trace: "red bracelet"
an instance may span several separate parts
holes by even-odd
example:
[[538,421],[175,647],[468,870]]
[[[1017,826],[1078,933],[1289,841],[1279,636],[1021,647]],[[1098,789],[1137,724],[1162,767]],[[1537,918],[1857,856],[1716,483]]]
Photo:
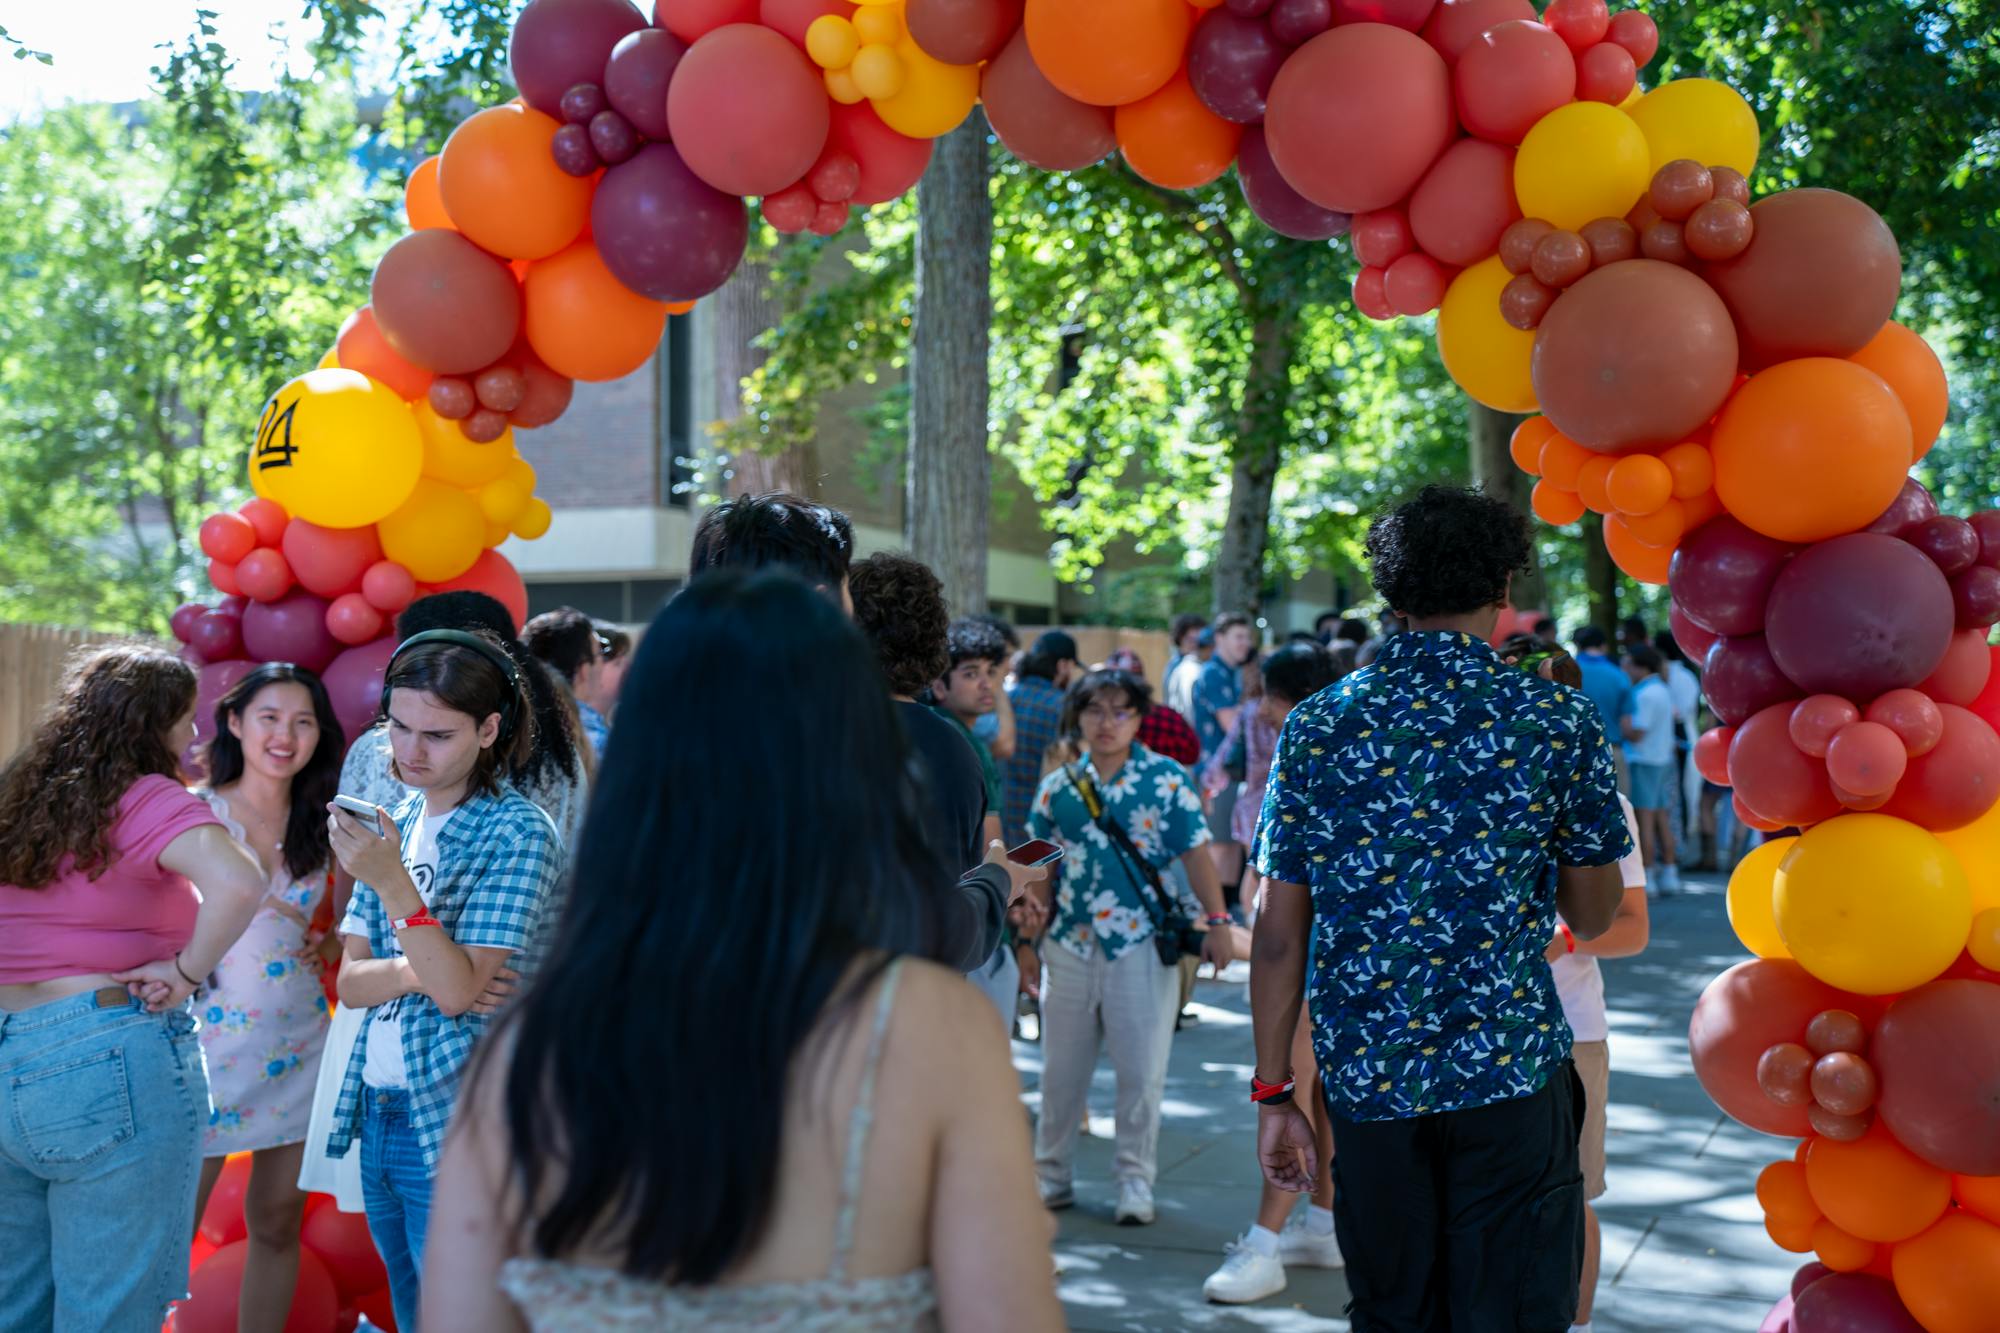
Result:
[[424,910],[407,917],[393,920],[392,928],[396,930],[418,927],[441,927],[441,922]]
[[1575,938],[1572,931],[1565,923],[1558,921],[1557,928],[1566,945],[1566,953],[1575,954],[1577,946]]
[[1251,1100],[1255,1103],[1263,1103],[1288,1097],[1293,1091],[1296,1085],[1296,1080],[1288,1074],[1282,1083],[1265,1083],[1253,1072],[1251,1079]]

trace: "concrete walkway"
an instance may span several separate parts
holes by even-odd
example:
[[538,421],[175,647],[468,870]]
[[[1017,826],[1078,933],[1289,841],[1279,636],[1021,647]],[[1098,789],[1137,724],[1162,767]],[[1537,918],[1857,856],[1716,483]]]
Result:
[[[1765,1235],[1752,1187],[1763,1164],[1789,1155],[1794,1144],[1750,1132],[1721,1116],[1700,1088],[1687,1061],[1686,1028],[1693,1004],[1709,978],[1745,956],[1727,925],[1721,881],[1690,878],[1688,892],[1653,905],[1652,945],[1641,957],[1605,964],[1612,1036],[1612,1073],[1608,1144],[1610,1193],[1598,1205],[1606,1239],[1595,1326],[1605,1333],[1650,1333],[1681,1328],[1750,1333],[1787,1286],[1799,1260],[1778,1250]],[[1286,1333],[1345,1329],[1346,1286],[1339,1273],[1295,1269],[1287,1291],[1255,1306],[1223,1307],[1204,1302],[1200,1283],[1222,1261],[1224,1245],[1250,1225],[1259,1194],[1251,1109],[1245,1091],[1252,1061],[1245,965],[1238,963],[1222,981],[1202,981],[1195,997],[1202,1022],[1176,1036],[1166,1094],[1155,1225],[1141,1229],[1111,1224],[1115,1187],[1110,1179],[1112,1078],[1106,1059],[1093,1086],[1093,1136],[1082,1141],[1077,1166],[1078,1207],[1060,1216],[1060,1290],[1072,1328],[1083,1330],[1255,1329]],[[1031,1107],[1038,1102],[1039,1048],[1032,1042],[1015,1043],[1016,1060]]]

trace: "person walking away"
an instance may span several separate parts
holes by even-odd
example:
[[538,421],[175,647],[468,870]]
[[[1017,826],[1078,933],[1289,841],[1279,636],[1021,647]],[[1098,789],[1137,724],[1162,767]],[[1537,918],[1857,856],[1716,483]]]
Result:
[[[1293,1099],[1313,1125],[1319,1167],[1305,1208],[1296,1210],[1297,1196],[1263,1180],[1256,1220],[1246,1234],[1228,1247],[1223,1265],[1204,1282],[1203,1293],[1211,1301],[1234,1304],[1260,1301],[1285,1289],[1286,1266],[1336,1268],[1344,1266],[1335,1231],[1331,1174],[1333,1146],[1325,1112],[1317,1100],[1318,1082],[1309,1016],[1302,1011],[1294,1035],[1291,1058],[1301,1092]],[[1334,654],[1317,645],[1294,643],[1275,651],[1263,665],[1263,694],[1258,704],[1238,825],[1255,861],[1255,811],[1261,810],[1271,763],[1271,746],[1257,739],[1267,734],[1273,744],[1291,710],[1334,683],[1338,676]]]
[[398,1329],[416,1329],[432,1184],[462,1068],[490,1020],[478,1004],[504,968],[530,978],[556,913],[563,844],[547,815],[507,782],[533,755],[533,710],[521,670],[497,638],[437,630],[403,642],[387,666],[384,690],[396,775],[413,793],[393,812],[377,809],[379,826],[329,806],[329,830],[334,854],[357,882],[341,932],[346,960],[337,980],[342,1004],[368,1011],[368,1021],[344,1071],[325,1154],[339,1159],[358,1139],[367,1225],[385,1264]]
[[[1608,652],[1608,638],[1603,630],[1593,625],[1587,625],[1577,630],[1574,640],[1575,656],[1583,678],[1583,691],[1597,707],[1607,735],[1619,743],[1633,738],[1633,705],[1631,680]],[[1620,743],[1613,748],[1614,764],[1621,792],[1630,789],[1625,748]]]
[[213,739],[206,748],[208,787],[197,792],[232,836],[257,858],[265,889],[252,922],[193,998],[214,1106],[205,1129],[195,1216],[200,1219],[229,1154],[247,1151],[252,1159],[243,1209],[248,1244],[237,1307],[239,1324],[247,1330],[282,1327],[295,1295],[306,1192],[297,1185],[329,1018],[322,972],[337,963],[340,943],[330,933],[321,939],[309,924],[332,890],[333,870],[325,810],[337,790],[345,737],[319,677],[290,663],[268,663],[255,668],[226,692],[215,707]]
[[609,736],[605,716],[585,701],[598,695],[602,677],[608,668],[608,644],[590,618],[574,608],[562,607],[531,618],[522,629],[521,640],[530,655],[549,669],[562,682],[569,701],[577,711],[579,730],[593,765]]
[[607,622],[599,621],[595,623],[602,655],[601,666],[591,682],[576,696],[584,732],[600,762],[608,739],[623,680],[631,662],[632,638],[625,630]]
[[[1122,1225],[1153,1222],[1157,1142],[1182,953],[1193,952],[1219,971],[1232,957],[1220,887],[1204,851],[1209,834],[1192,784],[1183,768],[1134,744],[1142,713],[1151,705],[1149,687],[1127,672],[1105,671],[1085,675],[1068,697],[1061,730],[1084,744],[1083,757],[1051,772],[1040,786],[1028,824],[1029,835],[1056,840],[1065,850],[1053,908],[1041,1006],[1044,1064],[1035,1156],[1042,1201],[1053,1210],[1074,1204],[1073,1156],[1102,1034],[1116,1071],[1117,1218]],[[1184,865],[1209,929],[1195,931],[1162,881],[1160,871],[1177,859]]]
[[1664,664],[1660,653],[1649,644],[1640,643],[1627,650],[1623,667],[1633,686],[1631,732],[1625,747],[1631,783],[1631,801],[1637,813],[1648,879],[1664,894],[1680,889],[1677,853],[1671,819],[1671,806],[1678,797],[1675,767],[1675,706],[1664,676]]
[[208,1080],[188,999],[248,926],[268,885],[262,870],[204,802],[180,785],[177,757],[194,742],[195,668],[161,648],[118,644],[85,652],[71,660],[56,702],[23,748],[0,772],[0,1309],[10,1329],[157,1333],[170,1303],[186,1295],[203,1129],[210,1118]]
[[[943,924],[937,882],[949,870],[925,836],[908,741],[866,645],[837,607],[788,574],[729,570],[699,578],[662,610],[638,646],[627,697],[579,851],[575,889],[547,967],[482,1048],[454,1123],[439,1178],[422,1316],[424,1333],[608,1329],[783,1329],[791,1333],[905,1333],[942,1327],[1047,1333],[1062,1327],[1046,1223],[1036,1209],[1018,1080],[984,999],[958,975],[931,962]],[[781,754],[807,734],[843,763],[714,764],[716,753]]]
[[1249,1094],[1259,1106],[1259,1153],[1268,1181],[1298,1193],[1312,1188],[1321,1152],[1298,1105],[1290,1050],[1305,993],[1334,1145],[1335,1214],[1357,1333],[1410,1333],[1444,1327],[1552,1333],[1567,1328],[1576,1308],[1584,1239],[1578,1136],[1585,1111],[1546,951],[1559,912],[1579,939],[1594,939],[1610,927],[1622,894],[1616,863],[1630,851],[1602,724],[1588,699],[1505,664],[1487,643],[1531,550],[1526,520],[1506,503],[1474,491],[1433,486],[1372,524],[1366,540],[1375,588],[1409,627],[1384,643],[1374,663],[1292,710],[1280,737],[1258,834],[1266,900],[1254,932],[1251,989],[1257,1060]]
[[1173,662],[1163,682],[1163,698],[1166,704],[1192,725],[1195,711],[1193,699],[1195,686],[1204,668],[1213,655],[1215,640],[1214,633],[1205,620],[1200,620],[1201,627],[1193,635],[1193,645]]
[[1041,783],[1049,751],[1061,737],[1065,694],[1081,671],[1075,639],[1062,631],[1052,630],[1040,635],[1021,658],[1015,683],[1007,692],[1016,726],[1016,750],[1003,766],[1002,836],[1010,847],[1026,840],[1029,815]]
[[[1218,617],[1214,624],[1215,654],[1203,668],[1195,684],[1192,721],[1202,747],[1201,763],[1205,766],[1229,744],[1236,729],[1245,692],[1245,667],[1256,657],[1257,638],[1248,615],[1229,613]],[[1211,796],[1207,804],[1211,856],[1226,897],[1235,894],[1244,871],[1243,844],[1237,842],[1231,829],[1242,777],[1240,763],[1232,769],[1223,788]]]
[[1700,716],[1703,700],[1699,676],[1671,632],[1662,630],[1655,635],[1654,645],[1664,660],[1664,677],[1674,704],[1674,726],[1676,742],[1674,789],[1670,806],[1670,822],[1677,848],[1685,859],[1697,843],[1696,828],[1701,782],[1692,764],[1692,744],[1700,733]]

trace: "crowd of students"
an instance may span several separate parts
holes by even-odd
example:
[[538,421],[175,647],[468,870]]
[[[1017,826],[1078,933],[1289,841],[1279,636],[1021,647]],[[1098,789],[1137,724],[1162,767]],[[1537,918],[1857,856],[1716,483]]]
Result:
[[[198,720],[192,667],[150,646],[106,646],[77,662],[52,713],[0,778],[0,1298],[9,1326],[151,1330],[186,1286],[190,1237],[224,1153],[253,1152],[240,1326],[277,1327],[296,1279],[306,1190],[366,1213],[402,1329],[1059,1327],[1045,1212],[1075,1204],[1074,1154],[1100,1049],[1116,1072],[1116,1220],[1151,1224],[1167,1057],[1197,967],[1221,973],[1251,940],[1262,1198],[1256,1219],[1203,1289],[1215,1301],[1257,1301],[1283,1288],[1285,1264],[1351,1265],[1356,1329],[1589,1326],[1607,1067],[1599,957],[1636,952],[1646,941],[1644,831],[1671,865],[1650,749],[1632,759],[1637,822],[1621,801],[1590,659],[1486,646],[1527,542],[1520,516],[1477,494],[1434,489],[1377,522],[1369,537],[1383,625],[1335,617],[1263,655],[1247,616],[1178,622],[1161,700],[1129,652],[1090,667],[1061,630],[1026,644],[993,617],[951,618],[937,577],[905,555],[856,558],[846,517],[789,495],[730,500],[701,521],[690,581],[637,641],[568,609],[515,626],[492,599],[462,591],[420,599],[401,615],[377,725],[349,747],[318,680],[283,663],[257,668]],[[1038,1010],[1043,1073],[1031,1142],[1006,1041],[1024,994]],[[1651,736],[1658,712],[1645,684],[1609,714],[1632,746]],[[177,760],[201,722],[206,770],[190,788]]]

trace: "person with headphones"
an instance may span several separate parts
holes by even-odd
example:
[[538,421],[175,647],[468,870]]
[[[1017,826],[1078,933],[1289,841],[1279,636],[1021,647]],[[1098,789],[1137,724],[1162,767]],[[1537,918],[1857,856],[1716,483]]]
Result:
[[462,1068],[488,1021],[478,1001],[503,968],[530,976],[553,920],[562,856],[561,840],[550,818],[507,781],[532,751],[534,714],[520,668],[495,638],[456,630],[433,630],[401,643],[386,670],[382,701],[396,777],[413,791],[393,812],[377,808],[375,822],[330,804],[330,837],[335,856],[357,882],[341,932],[346,959],[337,983],[342,1004],[369,1012],[346,1068],[324,1152],[339,1159],[358,1138],[368,1227],[386,1265],[397,1327],[414,1330],[431,1189]]

